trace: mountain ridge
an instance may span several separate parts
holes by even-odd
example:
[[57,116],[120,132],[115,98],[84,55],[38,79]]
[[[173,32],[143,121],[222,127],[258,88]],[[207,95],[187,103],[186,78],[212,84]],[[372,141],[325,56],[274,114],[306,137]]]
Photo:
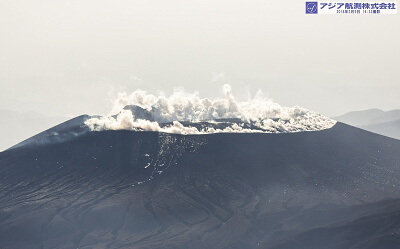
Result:
[[341,116],[335,117],[333,119],[362,129],[382,135],[397,139],[400,139],[400,110],[398,109],[387,111],[386,112],[379,109],[369,109],[369,110],[349,112]]
[[0,240],[5,248],[68,248],[133,248],[258,248],[309,230],[316,226],[323,227],[333,223],[331,216],[343,221],[360,218],[360,214],[373,211],[369,204],[400,198],[400,188],[397,184],[400,173],[399,165],[400,141],[388,138],[340,123],[331,128],[316,132],[239,134],[223,133],[200,135],[186,135],[140,131],[111,131],[89,132],[62,142],[38,146],[24,145],[0,153],[0,193],[3,197],[0,207]]
[[389,122],[397,120],[400,120],[400,109],[396,109],[388,111],[384,111],[380,109],[375,108],[371,109],[357,111],[352,111],[347,113],[340,116],[332,117],[332,119],[358,127],[382,123]]

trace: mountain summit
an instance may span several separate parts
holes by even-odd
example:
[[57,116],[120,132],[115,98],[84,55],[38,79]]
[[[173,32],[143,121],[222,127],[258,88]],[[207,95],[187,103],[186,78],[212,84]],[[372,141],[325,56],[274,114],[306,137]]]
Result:
[[[399,223],[393,217],[399,214],[400,142],[337,122],[332,128],[313,132],[285,133],[223,133],[200,135],[186,135],[145,131],[119,130],[87,131],[56,143],[25,143],[0,153],[0,243],[3,248],[347,248],[360,244],[365,248],[395,248],[385,246],[400,242],[397,234]],[[47,131],[47,133],[73,131],[78,132],[89,128],[79,125],[90,117],[83,116]],[[375,227],[379,224],[383,229],[377,231],[357,230],[357,223]]]

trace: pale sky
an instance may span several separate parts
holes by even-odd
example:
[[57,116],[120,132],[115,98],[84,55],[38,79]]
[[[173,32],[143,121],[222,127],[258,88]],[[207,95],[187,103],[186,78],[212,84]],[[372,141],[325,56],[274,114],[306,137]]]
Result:
[[289,106],[299,105],[328,116],[336,116],[349,111],[376,108],[387,110],[400,108],[400,14],[392,15],[305,15],[305,1],[229,0],[159,0],[115,0],[111,1],[97,0],[61,0],[36,1],[0,0],[0,109],[20,111],[32,111],[54,116],[74,116],[82,114],[104,114],[111,110],[110,99],[120,91],[131,91],[142,89],[154,94],[161,91],[169,95],[177,87],[183,87],[190,92],[198,91],[202,97],[215,97],[221,95],[221,86],[226,83],[231,85],[236,96],[244,98],[260,89],[269,97],[282,105]]

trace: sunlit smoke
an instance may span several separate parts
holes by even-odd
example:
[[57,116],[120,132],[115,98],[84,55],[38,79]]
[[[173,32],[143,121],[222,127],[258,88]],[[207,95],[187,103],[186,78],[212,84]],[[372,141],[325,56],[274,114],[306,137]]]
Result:
[[[258,91],[253,99],[246,101],[236,101],[231,92],[231,86],[226,84],[223,88],[224,97],[215,99],[200,98],[198,93],[189,93],[181,89],[176,91],[169,97],[161,96],[155,96],[139,89],[131,94],[120,93],[115,102],[111,113],[115,114],[101,117],[88,119],[85,123],[92,131],[111,130],[131,130],[152,131],[185,134],[204,134],[224,132],[237,132],[241,133],[258,132],[276,133],[285,132],[316,131],[331,128],[336,122],[322,115],[297,106],[293,107],[284,107],[263,96],[262,92]],[[199,128],[195,124],[200,122],[210,124]],[[134,112],[127,106],[132,106],[136,108]],[[218,123],[225,123],[225,125],[218,125]]]

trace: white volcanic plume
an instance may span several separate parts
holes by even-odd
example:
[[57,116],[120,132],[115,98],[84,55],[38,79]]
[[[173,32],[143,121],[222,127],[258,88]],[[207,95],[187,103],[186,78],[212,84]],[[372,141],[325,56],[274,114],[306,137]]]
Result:
[[[253,99],[241,102],[237,101],[231,93],[231,85],[224,85],[223,90],[225,97],[214,99],[200,98],[198,93],[188,93],[182,90],[176,90],[170,97],[149,95],[144,91],[138,90],[129,95],[125,93],[120,94],[115,102],[112,113],[119,113],[113,116],[109,115],[99,118],[91,118],[84,123],[93,131],[108,130],[137,130],[154,131],[184,134],[204,134],[222,132],[266,132],[270,133],[289,132],[312,131],[323,130],[331,127],[337,122],[322,115],[297,106],[293,107],[284,107],[270,100],[263,97],[260,90]],[[202,121],[206,121],[212,124],[221,119],[233,119],[233,118],[242,120],[239,123],[235,122],[221,129],[213,127],[204,127],[200,129],[194,127],[190,125],[183,125],[181,121],[188,121],[194,123]],[[138,118],[129,110],[122,109],[127,105],[138,106],[148,111],[151,115],[153,120]],[[244,128],[249,126],[244,125],[251,123],[253,128]]]

